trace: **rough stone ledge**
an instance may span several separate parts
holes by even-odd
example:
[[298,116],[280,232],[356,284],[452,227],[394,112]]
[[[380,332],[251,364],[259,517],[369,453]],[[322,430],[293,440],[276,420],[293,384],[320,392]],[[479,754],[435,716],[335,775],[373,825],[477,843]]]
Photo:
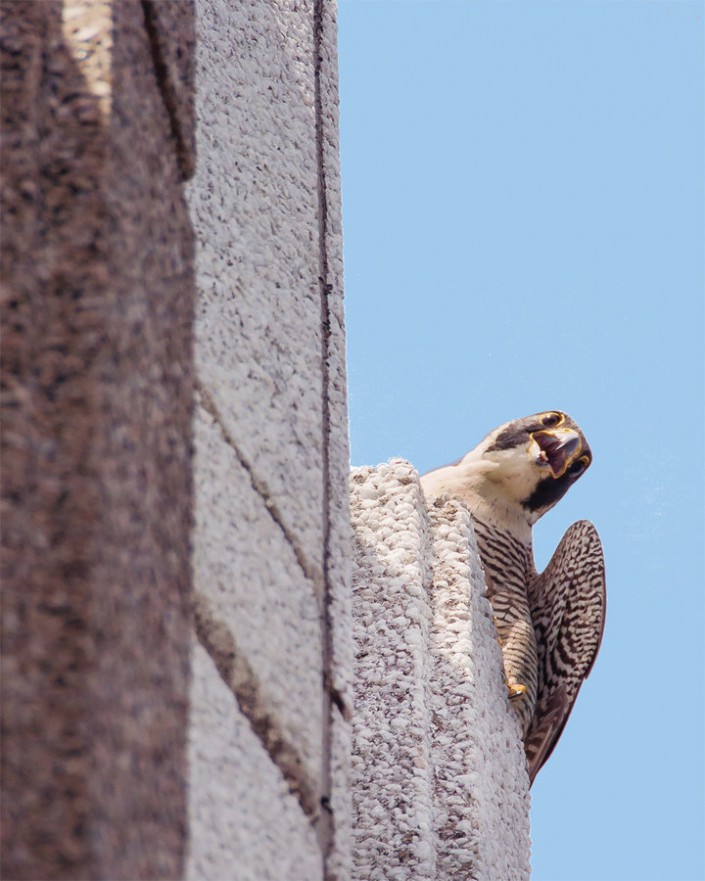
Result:
[[353,567],[353,613],[356,650],[353,731],[353,878],[360,881],[476,879],[480,881],[526,881],[529,877],[529,784],[519,727],[508,705],[501,658],[469,513],[459,502],[447,501],[427,507],[416,470],[401,459],[377,467],[356,469],[351,476],[351,507],[355,539]]

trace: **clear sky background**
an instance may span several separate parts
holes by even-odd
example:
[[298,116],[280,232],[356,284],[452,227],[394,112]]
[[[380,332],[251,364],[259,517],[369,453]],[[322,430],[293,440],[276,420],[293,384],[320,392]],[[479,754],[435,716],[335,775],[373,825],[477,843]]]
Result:
[[705,220],[705,28],[702,2],[430,2],[339,0],[339,16],[347,323],[353,465],[374,464],[396,455],[408,458],[421,472],[456,459],[499,423],[545,409],[562,408],[580,423],[593,449],[594,466],[534,531],[537,566],[543,569],[569,523],[584,517],[595,522],[603,541],[608,573],[608,618],[601,654],[554,755],[539,775],[532,792],[533,881],[703,881],[705,877],[705,629],[703,521],[705,394],[704,380]]

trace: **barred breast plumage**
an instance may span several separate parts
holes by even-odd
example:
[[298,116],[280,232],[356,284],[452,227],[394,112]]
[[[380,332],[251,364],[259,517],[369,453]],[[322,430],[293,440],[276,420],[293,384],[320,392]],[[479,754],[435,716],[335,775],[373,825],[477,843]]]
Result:
[[495,624],[503,654],[506,681],[512,704],[521,724],[523,735],[527,733],[536,702],[538,681],[537,643],[533,627],[526,586],[533,570],[531,547],[526,546],[507,531],[488,525],[475,516],[474,523],[480,557],[484,568],[488,595],[493,611]]
[[569,528],[545,571],[539,575],[533,563],[532,525],[557,502],[591,464],[592,453],[582,432],[572,419],[560,411],[550,411],[503,424],[458,462],[428,473],[421,480],[428,500],[445,495],[465,501],[472,516],[502,652],[509,699],[522,727],[531,782],[550,754],[562,732],[582,684],[593,665],[602,638],[606,601],[603,557],[599,538],[592,524],[582,520]]

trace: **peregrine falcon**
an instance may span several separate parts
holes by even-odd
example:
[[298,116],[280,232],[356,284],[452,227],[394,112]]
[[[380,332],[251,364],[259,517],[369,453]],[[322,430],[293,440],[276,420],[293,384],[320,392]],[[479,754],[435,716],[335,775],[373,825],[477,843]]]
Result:
[[604,559],[598,533],[589,521],[577,521],[567,530],[545,571],[538,575],[533,561],[532,528],[539,518],[554,506],[591,464],[592,453],[579,426],[562,411],[549,411],[509,422],[492,431],[479,445],[454,464],[431,471],[420,479],[426,498],[451,497],[465,502],[472,516],[503,657],[505,675],[511,705],[521,724],[531,783],[551,753],[561,735],[582,684],[592,668],[602,638],[606,604]]

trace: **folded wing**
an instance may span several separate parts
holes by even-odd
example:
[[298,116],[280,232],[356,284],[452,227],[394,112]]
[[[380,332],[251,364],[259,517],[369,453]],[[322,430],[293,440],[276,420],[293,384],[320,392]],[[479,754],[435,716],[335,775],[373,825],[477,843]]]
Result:
[[538,647],[538,687],[536,709],[525,738],[525,746],[531,782],[550,755],[559,739],[574,705],[579,689],[592,668],[601,642],[604,627],[606,602],[604,558],[599,537],[593,525],[587,521],[579,521],[568,529],[545,571],[533,579],[528,586],[529,603]]

